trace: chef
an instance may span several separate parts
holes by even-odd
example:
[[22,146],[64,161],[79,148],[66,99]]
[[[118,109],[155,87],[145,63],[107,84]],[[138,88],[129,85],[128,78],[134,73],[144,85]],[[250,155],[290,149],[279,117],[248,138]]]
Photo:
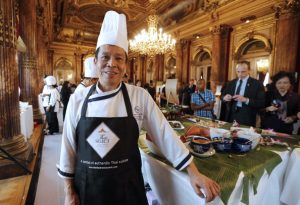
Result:
[[45,109],[46,113],[46,118],[48,123],[48,127],[49,131],[45,131],[47,132],[44,134],[48,134],[52,135],[54,133],[58,133],[59,131],[59,126],[57,116],[57,112],[59,111],[59,107],[60,95],[58,91],[55,86],[57,85],[56,78],[53,76],[48,76],[46,79],[46,83],[48,87],[49,91],[49,100],[47,105]]
[[[98,83],[72,95],[68,106],[64,125],[59,168],[58,173],[64,180],[66,197],[65,204],[72,204],[91,205],[95,204],[112,205],[122,204],[129,205],[142,205],[147,204],[141,168],[141,160],[137,142],[142,127],[152,136],[155,143],[176,169],[181,170],[186,168],[191,180],[192,185],[197,194],[201,196],[206,195],[206,200],[210,201],[218,194],[220,189],[217,183],[198,172],[192,157],[187,149],[179,139],[147,91],[142,88],[121,82],[126,70],[128,51],[126,16],[109,10],[105,16],[97,42],[95,58],[96,65],[100,72]],[[205,193],[200,192],[201,187]]]
[[77,87],[74,92],[78,92],[78,91],[90,86],[94,84],[98,81],[99,74],[98,69],[97,69],[95,64],[94,57],[89,57],[85,59],[84,64],[84,78],[81,82]]

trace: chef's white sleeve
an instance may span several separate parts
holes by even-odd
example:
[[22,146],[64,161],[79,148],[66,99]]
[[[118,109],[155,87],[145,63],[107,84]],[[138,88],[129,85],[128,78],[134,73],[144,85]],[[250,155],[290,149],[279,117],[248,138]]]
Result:
[[75,138],[76,132],[76,124],[77,126],[76,117],[73,115],[78,112],[76,112],[75,102],[74,95],[71,95],[67,108],[65,118],[63,129],[61,149],[60,158],[58,169],[58,174],[63,178],[73,178],[75,174],[76,144]]

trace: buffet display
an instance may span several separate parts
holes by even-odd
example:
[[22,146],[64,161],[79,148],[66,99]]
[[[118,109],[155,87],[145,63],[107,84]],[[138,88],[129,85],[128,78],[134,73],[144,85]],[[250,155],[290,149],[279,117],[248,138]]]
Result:
[[[284,169],[289,151],[298,145],[299,138],[281,133],[277,133],[271,130],[265,130],[249,127],[243,127],[236,123],[232,124],[220,121],[213,121],[207,118],[201,118],[189,115],[184,115],[174,112],[170,115],[169,111],[165,109],[164,116],[172,116],[172,119],[168,118],[170,125],[177,133],[181,140],[189,150],[194,157],[194,161],[197,167],[206,175],[219,182],[222,188],[221,199],[225,204],[237,204],[242,201],[245,204],[249,204],[249,200],[254,197],[259,198],[267,194],[261,190],[257,195],[254,190],[258,189],[257,182],[266,180],[265,173],[269,176],[274,172],[273,180],[282,181],[282,175],[278,175],[280,169]],[[145,153],[166,164],[169,164],[167,160],[157,146],[151,141],[151,136],[146,136],[145,141],[147,149]],[[279,201],[280,194],[270,197],[274,201]],[[238,192],[241,188],[248,191]],[[281,190],[279,184],[276,189]],[[237,198],[237,192],[240,193]],[[239,184],[238,189],[236,184]]]

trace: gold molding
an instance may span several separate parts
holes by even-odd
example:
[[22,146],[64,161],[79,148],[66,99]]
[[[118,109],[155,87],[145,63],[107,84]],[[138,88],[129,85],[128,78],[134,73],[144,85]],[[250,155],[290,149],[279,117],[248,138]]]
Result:
[[198,47],[193,54],[193,57],[192,58],[194,62],[196,57],[199,53],[203,52],[207,52],[210,56],[211,57],[212,57],[212,53],[210,49],[206,46],[201,45],[199,46]]
[[272,49],[272,46],[269,39],[262,34],[256,34],[253,32],[248,32],[237,44],[233,54],[233,57],[235,60],[239,58],[240,54],[239,51],[240,53],[241,46],[245,43],[250,40],[256,39],[261,41],[264,42],[265,46],[266,46],[265,51],[269,53],[271,53]]
[[[12,25],[15,25],[13,19],[13,15],[8,15],[8,17],[12,17],[12,19],[8,20],[7,18],[5,19],[4,13],[2,9],[0,9],[0,45],[4,45],[7,47],[17,48],[16,47],[16,28]],[[14,14],[14,13],[15,12],[11,13]]]
[[220,24],[222,25],[216,25],[212,28],[211,29],[211,33],[214,34],[225,34],[229,32],[232,28],[230,25],[224,24]]
[[22,68],[24,69],[28,69],[37,70],[37,59],[36,57],[28,56],[28,54],[23,54],[22,59]]

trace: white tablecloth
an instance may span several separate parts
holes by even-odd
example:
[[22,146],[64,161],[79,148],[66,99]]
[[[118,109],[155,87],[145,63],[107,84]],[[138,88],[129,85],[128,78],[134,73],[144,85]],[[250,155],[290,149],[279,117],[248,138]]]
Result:
[[292,153],[289,159],[285,175],[283,189],[281,194],[281,198],[280,198],[283,203],[289,205],[300,205],[300,150],[299,148],[295,148]]
[[30,138],[33,132],[33,112],[32,105],[29,105],[25,106],[21,106],[20,109],[20,118],[21,134],[23,134],[24,135],[26,139]]
[[[143,174],[145,182],[148,182],[159,201],[161,205],[184,205],[205,204],[205,201],[197,196],[191,187],[188,175],[173,168],[152,157],[140,150],[141,153]],[[254,195],[250,184],[249,199],[250,205],[280,205],[280,194],[282,190],[284,175],[289,159],[289,151],[284,152],[276,152],[282,157],[282,162],[274,168],[270,175],[265,171],[259,182],[257,189],[257,193]],[[242,171],[239,176],[234,189],[228,201],[228,205],[242,205],[241,198],[242,198],[244,173]],[[224,204],[218,196],[214,201],[206,204],[213,205],[222,205]],[[298,173],[300,169],[297,169]],[[297,189],[298,193],[299,189]],[[300,167],[300,160],[299,165]]]

